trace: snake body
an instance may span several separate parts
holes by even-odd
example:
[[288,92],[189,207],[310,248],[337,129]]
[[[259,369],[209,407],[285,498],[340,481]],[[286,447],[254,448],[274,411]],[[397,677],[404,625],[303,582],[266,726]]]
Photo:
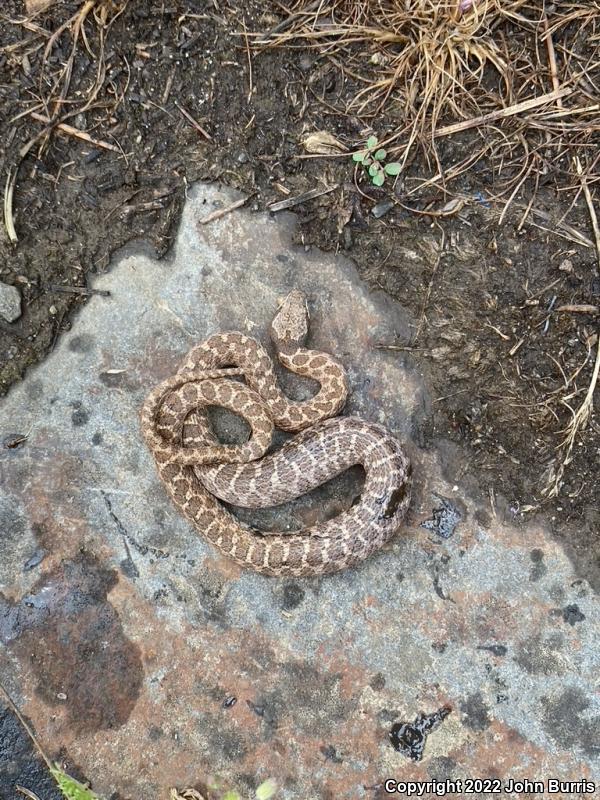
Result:
[[[355,417],[335,417],[346,401],[348,391],[346,371],[332,355],[305,348],[309,317],[304,295],[296,289],[284,300],[271,325],[271,337],[281,364],[292,372],[317,380],[320,389],[308,402],[291,401],[279,387],[272,359],[259,341],[240,332],[217,333],[192,349],[175,375],[160,384],[148,395],[141,412],[141,429],[153,455],[160,476],[177,508],[223,553],[240,564],[267,575],[307,576],[334,572],[356,564],[384,545],[398,528],[410,503],[411,470],[409,461],[398,441],[383,427]],[[291,501],[358,463],[365,469],[365,483],[359,502],[337,517],[295,532],[261,532],[242,524],[219,500],[253,509]],[[245,418],[251,429],[250,439],[241,445],[222,445],[215,437],[207,418],[208,406],[221,406]],[[267,454],[274,427],[297,433],[277,451]]]

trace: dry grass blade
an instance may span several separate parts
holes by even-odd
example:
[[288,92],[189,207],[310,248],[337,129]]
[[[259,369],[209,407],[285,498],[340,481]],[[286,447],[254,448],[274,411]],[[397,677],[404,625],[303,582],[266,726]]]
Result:
[[72,26],[73,32],[73,40],[70,54],[59,77],[55,82],[55,89],[58,84],[62,84],[58,97],[54,101],[53,117],[59,113],[63,103],[68,95],[76,52],[80,35],[81,35],[90,55],[94,57],[89,48],[85,35],[84,24],[86,19],[99,0],[87,0],[78,11],[57,29],[48,40],[44,53],[44,60],[46,61],[52,49],[62,34]]
[[13,217],[13,198],[17,172],[16,168],[8,171],[5,187],[3,208],[4,212],[4,220],[5,226],[9,239],[12,244],[16,244],[18,240]]
[[577,155],[575,161],[576,170],[581,180],[582,189],[585,197],[595,238],[598,268],[600,274],[600,229],[596,212],[586,176],[583,173],[583,168],[579,157]]
[[292,208],[303,203],[334,191],[338,188],[338,184],[334,184],[334,185],[322,188],[321,187],[309,190],[295,197],[273,203],[268,206],[269,211],[275,212]]
[[[474,3],[469,13],[460,13],[459,4],[433,0],[420,0],[410,3],[396,2],[374,3],[363,0],[324,0],[318,4],[297,2],[291,9],[286,32],[277,32],[277,27],[257,42],[264,45],[287,44],[298,38],[306,45],[326,48],[328,53],[343,51],[347,54],[349,46],[359,45],[362,52],[357,58],[358,72],[364,84],[350,103],[350,109],[359,115],[376,116],[388,100],[401,98],[415,128],[424,131],[432,121],[436,121],[446,107],[460,117],[474,115],[464,113],[463,102],[471,84],[479,83],[485,65],[492,65],[502,77],[508,67],[499,43],[490,33],[491,26],[502,16],[503,5],[495,0]],[[369,61],[365,62],[363,43],[371,49]],[[478,111],[476,103],[470,102],[471,111]]]
[[16,783],[15,788],[18,792],[22,794],[30,800],[40,800],[40,797],[32,791]]
[[451,135],[466,130],[470,128],[477,127],[528,111],[556,100],[557,102],[562,98],[568,96],[574,90],[570,87],[564,87],[541,96],[532,98],[513,105],[506,108],[499,109],[493,112],[436,129],[434,133],[435,137],[439,137]]
[[566,304],[558,307],[556,311],[560,313],[584,313],[595,314],[600,313],[600,307],[596,305],[590,304]]
[[571,410],[565,399],[564,403],[572,412],[572,418],[566,432],[566,436],[560,446],[564,453],[561,462],[550,479],[549,483],[541,492],[549,498],[557,497],[560,492],[562,479],[566,468],[572,461],[572,452],[579,432],[585,429],[591,416],[593,407],[593,399],[600,372],[600,337],[597,342],[597,349],[594,370],[585,398],[576,412]]

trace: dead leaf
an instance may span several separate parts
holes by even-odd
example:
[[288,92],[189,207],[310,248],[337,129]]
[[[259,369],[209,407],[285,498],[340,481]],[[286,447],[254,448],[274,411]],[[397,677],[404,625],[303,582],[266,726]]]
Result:
[[51,5],[56,1],[54,0],[25,0],[26,11],[28,15],[31,15],[39,13],[47,9]]
[[456,213],[461,210],[464,205],[464,200],[459,197],[455,197],[445,204],[439,213],[440,215],[449,216]]
[[342,153],[348,150],[344,145],[331,134],[325,131],[317,131],[306,136],[302,143],[307,152],[314,154],[327,155],[334,155]]

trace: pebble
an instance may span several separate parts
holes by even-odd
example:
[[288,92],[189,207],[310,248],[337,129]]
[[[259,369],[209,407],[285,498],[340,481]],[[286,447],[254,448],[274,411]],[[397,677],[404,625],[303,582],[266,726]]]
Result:
[[385,200],[374,206],[371,210],[371,214],[376,218],[380,218],[390,211],[394,206],[394,202],[390,200]]
[[558,268],[561,271],[568,273],[572,273],[573,271],[573,264],[571,260],[569,259],[564,259],[561,263]]
[[16,321],[21,315],[21,296],[19,291],[16,287],[0,282],[0,317],[10,323]]
[[351,250],[353,245],[353,240],[352,233],[349,227],[346,225],[343,230],[344,249]]

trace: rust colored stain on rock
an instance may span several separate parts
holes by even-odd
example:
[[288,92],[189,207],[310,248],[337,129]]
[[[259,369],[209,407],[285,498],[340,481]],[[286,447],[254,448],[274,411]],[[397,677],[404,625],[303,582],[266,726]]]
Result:
[[36,693],[50,706],[61,706],[67,708],[69,723],[81,732],[118,728],[128,720],[138,696],[144,676],[139,649],[126,638],[118,615],[106,596],[117,581],[117,572],[100,566],[92,556],[84,553],[72,561],[65,561],[53,572],[42,576],[29,594],[15,604],[0,598],[0,638],[20,660],[27,661],[37,680]]

